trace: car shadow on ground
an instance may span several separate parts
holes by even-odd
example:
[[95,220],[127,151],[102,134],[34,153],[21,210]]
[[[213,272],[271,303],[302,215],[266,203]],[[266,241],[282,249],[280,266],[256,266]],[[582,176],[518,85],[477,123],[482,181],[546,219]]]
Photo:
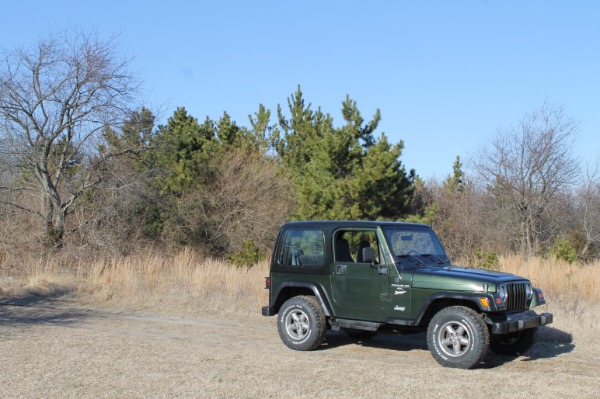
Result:
[[404,352],[414,350],[428,350],[426,340],[425,333],[405,334],[381,333],[372,338],[366,339],[358,339],[349,336],[342,331],[335,332],[333,331],[328,331],[323,345],[318,349],[323,350],[331,349],[348,345],[361,345],[366,347],[386,349],[400,351]]
[[498,367],[504,364],[516,361],[530,362],[542,359],[549,359],[557,357],[563,354],[570,353],[575,349],[572,334],[549,326],[545,326],[540,328],[540,337],[534,346],[527,353],[516,358],[514,357],[496,354],[490,351],[484,363],[480,365],[480,368],[493,368]]
[[5,326],[22,326],[40,324],[69,324],[81,321],[89,316],[89,312],[67,306],[56,306],[57,301],[62,300],[71,292],[69,289],[57,288],[41,295],[37,293],[27,293],[16,296],[0,296],[0,327]]
[[[490,350],[485,361],[480,364],[477,368],[495,368],[511,362],[518,361],[530,362],[536,360],[553,358],[571,352],[576,348],[571,334],[549,326],[541,327],[540,338],[533,348],[524,355],[518,357],[514,357],[496,354]],[[380,334],[372,338],[362,340],[350,337],[341,331],[338,332],[328,331],[324,343],[318,350],[326,350],[349,345],[360,345],[371,348],[378,348],[403,352],[407,352],[413,350],[423,350],[428,351],[425,333],[407,334],[390,334],[386,333]]]

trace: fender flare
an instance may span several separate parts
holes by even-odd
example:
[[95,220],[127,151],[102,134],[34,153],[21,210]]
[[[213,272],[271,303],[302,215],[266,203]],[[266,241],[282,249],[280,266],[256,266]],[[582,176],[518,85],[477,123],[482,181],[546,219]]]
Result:
[[324,313],[326,317],[331,317],[333,313],[327,297],[324,292],[324,291],[320,286],[316,284],[311,282],[297,281],[286,281],[281,283],[278,287],[276,292],[274,296],[274,303],[277,312],[284,301],[280,299],[281,292],[288,288],[305,288],[311,290],[322,308]]
[[[421,306],[414,321],[415,325],[417,325],[421,322],[423,317],[430,308],[431,304],[438,300],[458,300],[473,303],[478,311],[483,312],[491,312],[495,310],[492,306],[494,305],[494,300],[491,294],[482,292],[480,293],[466,293],[444,292],[431,295],[427,298]],[[479,299],[484,297],[488,299],[490,306],[484,308]]]

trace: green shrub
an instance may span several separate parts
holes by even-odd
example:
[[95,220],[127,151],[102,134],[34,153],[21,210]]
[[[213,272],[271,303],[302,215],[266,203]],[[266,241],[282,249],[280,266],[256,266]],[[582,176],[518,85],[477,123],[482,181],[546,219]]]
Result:
[[550,247],[548,250],[548,254],[560,260],[564,260],[570,263],[572,263],[577,260],[577,252],[572,243],[568,240],[560,237],[556,237],[554,246]]
[[479,268],[491,270],[499,270],[499,262],[498,255],[494,252],[486,252],[479,248],[474,252],[472,259],[472,266]]
[[239,267],[251,267],[255,265],[260,261],[266,259],[266,254],[260,250],[252,240],[248,240],[243,242],[241,250],[229,256],[228,255],[228,260],[235,265]]

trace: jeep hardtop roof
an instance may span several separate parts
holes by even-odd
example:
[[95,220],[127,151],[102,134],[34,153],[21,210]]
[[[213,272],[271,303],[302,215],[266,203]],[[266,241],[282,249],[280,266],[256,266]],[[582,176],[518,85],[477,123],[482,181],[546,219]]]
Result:
[[317,226],[321,226],[328,229],[357,227],[366,228],[374,228],[382,226],[395,226],[407,228],[426,229],[431,229],[431,226],[425,224],[415,223],[384,221],[347,220],[309,220],[305,221],[298,221],[288,222],[282,225],[282,228],[295,227]]

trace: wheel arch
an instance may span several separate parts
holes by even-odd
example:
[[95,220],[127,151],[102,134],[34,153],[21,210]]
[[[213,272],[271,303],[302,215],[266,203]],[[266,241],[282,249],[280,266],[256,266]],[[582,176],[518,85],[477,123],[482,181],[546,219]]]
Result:
[[326,317],[331,317],[333,313],[323,289],[318,285],[310,282],[292,281],[286,281],[281,283],[278,287],[274,297],[273,306],[275,313],[278,313],[284,302],[293,297],[301,295],[310,295],[316,297],[319,304],[321,306]]
[[483,307],[478,299],[483,295],[473,294],[447,293],[440,293],[431,296],[424,302],[420,309],[415,321],[416,325],[427,326],[433,316],[443,308],[454,306],[463,306],[471,309],[479,313],[482,313],[488,309]]

